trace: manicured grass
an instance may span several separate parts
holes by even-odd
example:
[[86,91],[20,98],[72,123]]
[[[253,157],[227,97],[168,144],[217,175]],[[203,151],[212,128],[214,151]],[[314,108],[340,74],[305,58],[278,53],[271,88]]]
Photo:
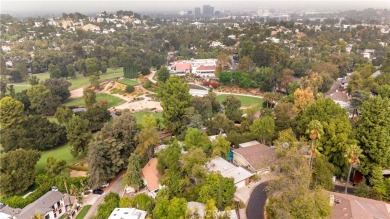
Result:
[[129,85],[134,86],[138,85],[138,82],[132,79],[126,78],[119,80],[119,82],[125,85]]
[[144,115],[148,116],[152,114],[154,115],[155,119],[160,118],[158,119],[162,120],[162,113],[145,112],[137,112],[133,114],[136,119],[138,124],[143,124],[144,122]]
[[[82,87],[88,84],[89,84],[89,77],[85,77],[79,74],[76,75],[78,76],[74,79],[68,79],[72,84],[69,89],[70,90],[74,90]],[[123,77],[123,68],[119,68],[117,69],[108,69],[106,74],[104,74],[100,75],[100,81],[121,77]],[[31,85],[30,86],[28,79],[27,81],[19,83],[8,83],[9,86],[9,84],[13,84],[16,92],[20,92],[23,90],[28,89]],[[41,82],[45,80],[46,79],[50,78],[50,76],[49,72],[44,72],[46,73],[33,74],[33,76],[35,76],[39,78]]]
[[[104,93],[98,93],[100,94],[96,94],[96,99],[98,102],[103,100],[107,100],[108,106],[109,107],[111,107],[119,105],[125,102],[126,101],[122,99],[112,95]],[[75,106],[84,107],[85,105],[85,103],[82,97],[78,97],[80,98],[71,98],[66,102],[62,105],[69,106]]]
[[67,163],[67,165],[73,163],[79,159],[78,157],[73,157],[70,151],[71,147],[70,147],[69,143],[67,143],[65,144],[49,150],[41,152],[41,156],[39,160],[36,165],[36,168],[37,172],[41,173],[45,171],[45,166],[47,162],[47,158],[49,157],[53,157],[57,159],[65,160]]
[[84,219],[84,218],[88,212],[89,210],[92,206],[90,205],[85,205],[76,217],[76,219]]
[[[78,77],[74,79],[71,79],[69,80],[72,84],[69,89],[72,90],[74,90],[82,87],[88,84],[89,84],[89,77],[84,77],[80,75],[78,75]],[[103,74],[98,77],[100,77],[100,81],[102,81],[119,77],[123,77],[123,69],[121,68],[119,68],[114,70],[112,69],[108,69],[106,74]]]
[[[261,108],[263,101],[264,100],[259,97],[251,97],[238,95],[234,95],[241,101],[241,105],[245,107],[249,107],[254,106],[258,107],[260,106]],[[229,95],[223,94],[217,96],[217,100],[219,100],[221,102],[226,99],[226,97]]]

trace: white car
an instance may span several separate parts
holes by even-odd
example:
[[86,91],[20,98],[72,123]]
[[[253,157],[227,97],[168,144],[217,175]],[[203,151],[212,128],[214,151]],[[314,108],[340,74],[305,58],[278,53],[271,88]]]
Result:
[[109,186],[109,183],[107,182],[105,183],[102,185],[101,184],[101,188],[105,188]]

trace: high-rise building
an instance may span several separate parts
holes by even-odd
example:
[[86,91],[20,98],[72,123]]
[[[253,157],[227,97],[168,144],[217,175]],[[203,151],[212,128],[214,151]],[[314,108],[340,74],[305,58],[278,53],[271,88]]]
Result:
[[197,7],[196,7],[194,11],[195,16],[200,16],[201,14],[201,8]]
[[214,7],[209,7],[209,15],[214,15]]
[[210,7],[211,9],[210,5],[203,5],[203,15],[210,15]]

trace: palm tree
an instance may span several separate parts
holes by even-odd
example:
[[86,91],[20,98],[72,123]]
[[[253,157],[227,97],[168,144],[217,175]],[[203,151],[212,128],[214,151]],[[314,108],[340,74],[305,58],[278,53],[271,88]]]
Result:
[[345,156],[348,158],[348,161],[350,165],[349,171],[346,183],[345,190],[345,194],[347,193],[347,189],[350,176],[352,170],[352,166],[358,163],[359,163],[359,157],[363,156],[362,155],[363,150],[358,146],[356,144],[352,144],[347,147],[346,154]]
[[319,153],[317,149],[315,144],[317,139],[320,139],[321,137],[324,133],[322,124],[317,120],[312,120],[309,124],[306,133],[307,135],[308,133],[311,140],[310,157],[309,165],[310,167],[310,171],[312,170],[313,162],[314,159],[318,154]]

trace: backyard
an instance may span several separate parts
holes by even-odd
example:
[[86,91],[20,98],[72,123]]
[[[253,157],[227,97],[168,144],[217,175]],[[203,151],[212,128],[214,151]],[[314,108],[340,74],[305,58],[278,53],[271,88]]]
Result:
[[[259,97],[247,96],[237,95],[233,95],[238,98],[241,102],[242,107],[248,108],[251,107],[256,107],[260,108],[262,107],[263,99]],[[221,102],[225,100],[228,95],[226,94],[222,94],[217,96],[217,100]]]
[[79,157],[73,157],[70,151],[71,148],[68,142],[66,144],[59,146],[49,150],[43,151],[41,152],[41,156],[39,160],[36,165],[36,169],[38,173],[43,173],[45,170],[45,166],[47,162],[47,158],[49,157],[53,157],[57,159],[65,160],[67,162],[67,166],[75,162],[81,158]]
[[146,112],[137,112],[133,114],[136,119],[138,124],[144,124],[144,117],[145,115],[148,116],[152,114],[153,114],[155,119],[160,119],[161,122],[162,118],[162,113]]
[[[109,94],[103,93],[100,93],[96,94],[96,101],[98,102],[103,100],[107,100],[108,106],[108,107],[112,107],[125,103],[126,101],[120,98]],[[62,105],[67,106],[73,106],[84,107],[85,105],[85,103],[83,97],[80,97],[76,98],[71,98],[66,102]]]
[[85,205],[76,217],[76,219],[83,219],[85,217],[89,210],[92,206],[90,205]]

